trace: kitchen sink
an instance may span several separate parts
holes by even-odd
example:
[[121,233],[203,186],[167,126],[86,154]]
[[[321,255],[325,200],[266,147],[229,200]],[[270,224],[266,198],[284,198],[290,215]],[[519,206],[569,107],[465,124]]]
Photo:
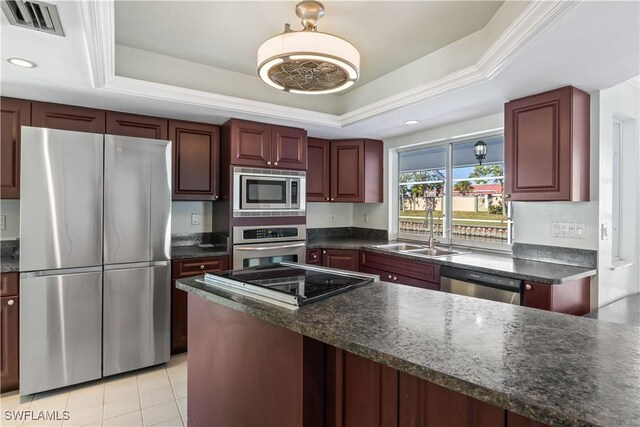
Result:
[[400,252],[409,251],[424,249],[424,246],[402,243],[398,243],[394,244],[390,244],[373,246],[378,249],[383,249],[392,251],[396,251]]
[[432,248],[421,248],[419,249],[405,251],[408,253],[414,255],[419,255],[429,257],[441,257],[453,255],[460,255],[468,252],[464,252],[449,250],[438,248],[430,249]]

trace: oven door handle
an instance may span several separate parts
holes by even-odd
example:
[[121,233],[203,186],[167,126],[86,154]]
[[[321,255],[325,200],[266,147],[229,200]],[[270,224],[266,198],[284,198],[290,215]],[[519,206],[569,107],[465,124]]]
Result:
[[260,247],[256,247],[236,246],[235,245],[234,250],[243,251],[261,251],[278,249],[282,249],[302,247],[306,245],[305,241],[304,243],[300,243],[285,245],[276,246]]

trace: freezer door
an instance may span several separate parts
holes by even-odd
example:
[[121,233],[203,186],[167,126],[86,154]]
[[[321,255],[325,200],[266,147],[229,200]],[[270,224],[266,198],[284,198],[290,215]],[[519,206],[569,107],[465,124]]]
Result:
[[94,272],[71,273],[47,276],[37,276],[41,273],[22,273],[20,283],[20,394],[25,395],[101,378],[101,346],[102,274],[99,270]]
[[105,135],[105,224],[104,233],[105,245],[104,264],[115,264],[168,260],[170,256],[171,172],[170,141]]
[[170,264],[166,262],[161,265],[145,267],[135,267],[104,271],[104,282],[103,376],[107,376],[166,362],[170,356]]
[[29,127],[22,127],[21,148],[20,271],[35,271],[102,265],[103,145],[104,135]]

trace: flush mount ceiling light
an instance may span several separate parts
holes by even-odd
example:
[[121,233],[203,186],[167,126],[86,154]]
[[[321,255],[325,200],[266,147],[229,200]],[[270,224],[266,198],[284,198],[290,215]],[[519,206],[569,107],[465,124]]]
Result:
[[360,55],[356,48],[344,39],[330,34],[317,31],[318,20],[324,16],[324,7],[320,2],[307,0],[296,4],[296,15],[302,20],[303,30],[294,32],[287,23],[284,32],[269,39],[260,46],[257,53],[258,75],[264,82],[277,89],[300,94],[325,94],[339,92],[353,85],[359,78]]
[[34,68],[38,65],[37,64],[31,61],[25,59],[13,57],[12,58],[8,58],[7,61],[13,65],[14,65],[25,68]]
[[476,158],[479,162],[480,167],[482,165],[482,161],[485,159],[487,152],[487,147],[486,143],[482,140],[480,140],[475,143],[474,148],[474,153]]
[[403,123],[406,125],[414,125],[419,123],[419,121],[417,120],[408,120]]

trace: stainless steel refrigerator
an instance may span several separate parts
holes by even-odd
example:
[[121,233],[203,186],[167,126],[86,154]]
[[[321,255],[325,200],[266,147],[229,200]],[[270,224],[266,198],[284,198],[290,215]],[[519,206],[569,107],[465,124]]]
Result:
[[166,141],[36,128],[22,127],[21,147],[20,272],[20,393],[24,395],[74,384],[165,362],[170,358],[170,282],[171,142]]

